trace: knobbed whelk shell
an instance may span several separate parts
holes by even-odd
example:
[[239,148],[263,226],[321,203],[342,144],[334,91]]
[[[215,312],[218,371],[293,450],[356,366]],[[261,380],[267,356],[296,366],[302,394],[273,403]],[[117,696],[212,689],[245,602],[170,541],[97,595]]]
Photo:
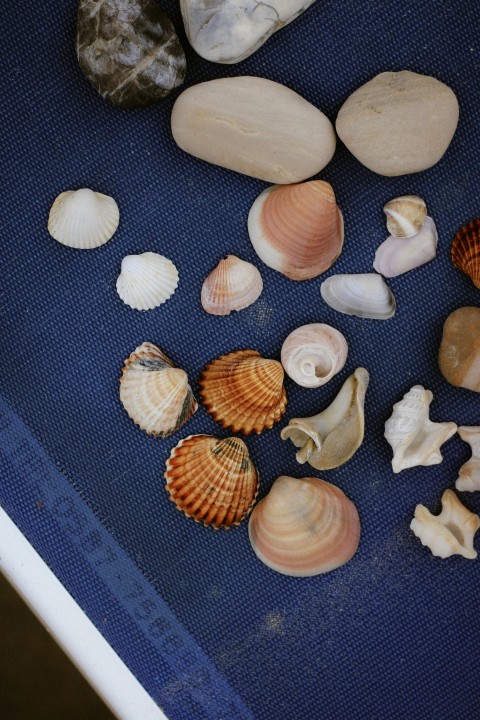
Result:
[[420,504],[416,506],[414,517],[410,526],[415,535],[420,539],[421,543],[429,548],[434,556],[445,558],[457,554],[467,559],[474,559],[478,556],[473,546],[475,533],[480,528],[480,518],[475,514],[469,511],[459,500],[453,490],[447,489],[442,496],[442,512],[437,516],[432,515],[427,508]]
[[321,285],[320,290],[323,300],[334,309],[345,314],[371,319],[386,320],[390,318],[395,314],[396,304],[395,297],[380,275],[372,273],[364,274],[339,274],[330,276]]
[[174,367],[173,362],[153,343],[145,342],[134,350],[125,362],[120,381],[120,399],[129,416],[143,430],[154,437],[164,438],[176,432],[191,416],[196,410],[198,405],[188,384],[188,377],[184,370]]
[[211,272],[204,282],[201,291],[201,303],[204,310],[210,314],[222,316],[227,315],[234,310],[239,311],[253,304],[261,294],[263,287],[263,282],[259,271],[254,265],[233,255],[228,255],[226,259],[222,259],[215,269]]
[[118,294],[123,301],[133,309],[142,310],[153,309],[166,302],[173,294],[178,285],[178,271],[172,261],[163,256],[153,252],[147,252],[137,255],[127,255],[121,262],[121,272],[117,280],[116,287]]
[[281,362],[286,372],[292,380],[303,387],[318,387],[325,384],[344,367],[348,352],[348,346],[345,337],[336,329],[326,324],[314,323],[299,327],[288,335],[282,346],[281,353]]
[[452,243],[451,250],[451,255],[452,261],[455,267],[468,275],[476,287],[480,289],[480,220],[477,219],[469,222],[462,227],[456,234]]
[[319,478],[309,478],[296,479],[281,475],[274,483],[268,495],[256,504],[249,522],[249,539],[255,553],[262,562],[275,571],[291,576],[306,577],[328,572],[337,568],[349,561],[357,550],[360,537],[360,521],[356,507],[339,488]]
[[394,473],[419,465],[428,466],[440,463],[443,459],[439,449],[442,444],[455,434],[457,427],[453,422],[434,423],[429,418],[429,407],[433,397],[432,392],[419,385],[414,385],[404,396],[402,400],[394,404],[392,416],[385,423],[385,437],[393,449],[392,469]]
[[48,222],[48,231],[53,238],[62,244],[77,249],[93,249],[106,243],[114,235],[119,223],[119,209],[114,199],[106,195],[85,188],[74,191],[66,191],[61,193],[54,202],[50,210]]
[[239,524],[249,513],[255,502],[258,493],[259,481],[257,470],[251,460],[245,443],[240,438],[232,437],[222,439],[207,435],[193,435],[182,440],[174,447],[166,464],[166,488],[177,508],[196,521],[217,529]]
[[296,448],[300,448],[296,455],[297,461],[302,464],[306,462],[318,470],[325,470],[338,467],[350,459],[362,443],[364,435],[364,400],[369,381],[368,370],[358,367],[355,372],[346,380],[334,401],[325,410],[313,417],[292,419],[281,432],[282,440],[290,439]]
[[457,429],[460,437],[471,446],[472,456],[459,470],[459,476],[456,482],[455,486],[457,490],[470,492],[480,490],[480,426],[462,426]]
[[377,272],[388,278],[400,275],[424,264],[435,258],[436,254],[438,238],[435,224],[431,217],[427,217],[420,231],[416,234],[407,238],[398,238],[390,235],[377,249],[373,266]]
[[303,280],[315,277],[326,271],[340,255],[343,245],[344,231],[342,214],[337,205],[333,188],[327,182],[316,180],[304,183],[269,187],[260,194],[253,204],[248,217],[248,232],[255,251],[265,264],[294,280]]
[[281,364],[277,361],[263,358],[257,351],[248,349],[228,353],[209,363],[202,372],[199,382],[201,396],[207,411],[225,428],[248,435],[253,432],[258,433],[265,429],[270,429],[281,418],[285,411],[287,400],[283,383],[284,373]]
[[419,196],[411,195],[396,198],[388,202],[383,209],[387,217],[387,228],[392,236],[400,238],[406,238],[411,237],[419,232],[423,225],[427,216],[427,211],[425,202]]

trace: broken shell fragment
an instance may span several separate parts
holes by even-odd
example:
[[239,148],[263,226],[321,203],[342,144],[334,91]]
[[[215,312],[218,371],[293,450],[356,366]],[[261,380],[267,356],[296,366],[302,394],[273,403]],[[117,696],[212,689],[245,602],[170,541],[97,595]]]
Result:
[[415,535],[420,539],[421,543],[429,548],[434,556],[445,558],[457,554],[467,559],[474,559],[478,556],[473,546],[475,533],[480,528],[480,518],[465,507],[452,490],[448,489],[442,494],[442,512],[437,516],[432,515],[427,508],[420,504],[416,506],[414,517],[410,526]]
[[101,246],[111,239],[119,224],[119,209],[114,199],[106,195],[85,188],[74,191],[65,191],[58,196],[51,207],[48,220],[48,231],[53,238],[62,244],[77,249],[91,249]]
[[352,558],[358,547],[360,536],[360,521],[356,507],[339,488],[319,478],[309,478],[296,479],[286,476],[281,476],[275,480],[268,495],[258,502],[251,515],[249,523],[249,537],[252,548],[259,559],[270,568],[285,575],[304,577],[325,573],[340,567]]
[[396,302],[393,294],[381,276],[375,273],[368,273],[364,274],[341,274],[333,275],[322,282],[320,289],[323,300],[334,309],[345,314],[366,318],[382,320],[387,320],[395,314]]
[[188,377],[184,370],[174,367],[173,362],[153,343],[145,342],[134,350],[125,362],[120,380],[120,400],[131,419],[147,433],[155,437],[164,438],[174,433],[188,420],[198,407],[188,382]]
[[344,367],[348,352],[348,346],[345,337],[336,329],[326,324],[314,323],[299,327],[288,335],[282,346],[281,353],[281,362],[288,376],[295,382],[303,387],[318,387],[325,384]]
[[461,307],[451,313],[444,323],[442,339],[439,350],[439,368],[444,378],[454,386],[461,387],[476,392],[480,392],[480,307]]
[[254,504],[258,493],[259,481],[257,470],[251,460],[245,443],[240,438],[232,437],[222,439],[208,435],[193,435],[182,440],[173,449],[166,464],[166,489],[177,508],[196,521],[217,529],[239,524],[249,513]]
[[208,364],[202,372],[199,382],[201,397],[207,411],[225,428],[248,435],[253,432],[258,433],[271,428],[284,414],[287,402],[286,393],[283,385],[284,373],[282,366],[278,361],[264,358],[256,351],[250,349],[231,352],[220,357]]
[[122,300],[133,309],[142,310],[153,309],[166,302],[173,294],[178,285],[178,272],[172,261],[163,256],[153,252],[147,252],[137,255],[129,255],[123,258],[121,265],[121,271],[116,284],[117,293]]
[[463,492],[480,491],[480,426],[462,426],[458,428],[458,433],[462,439],[470,445],[472,452],[472,457],[459,469],[459,476],[455,484],[456,489]]
[[455,267],[468,275],[476,287],[480,289],[480,220],[477,219],[469,222],[460,229],[456,234],[452,243],[451,250],[451,255],[452,261]]
[[406,238],[411,237],[419,232],[423,225],[427,216],[427,211],[425,202],[419,196],[411,195],[396,198],[388,202],[383,209],[387,217],[387,228],[391,235],[398,238]]
[[318,470],[325,470],[339,467],[350,459],[362,443],[364,435],[364,400],[369,381],[369,373],[363,368],[359,368],[346,380],[334,401],[324,411],[313,417],[292,419],[281,432],[282,440],[290,439],[296,448],[300,448],[296,455],[297,461],[302,464],[306,462]]
[[313,278],[328,270],[341,253],[344,236],[343,217],[337,205],[333,188],[327,182],[315,180],[304,183],[269,187],[260,194],[253,204],[248,217],[248,230],[251,242],[257,254],[265,264],[294,280],[303,280]]
[[421,229],[416,235],[405,238],[390,236],[378,247],[373,265],[374,269],[383,276],[388,278],[400,275],[424,264],[435,258],[436,254],[438,237],[434,221],[428,216]]
[[441,445],[454,435],[457,429],[456,424],[452,422],[434,423],[429,418],[429,407],[433,398],[432,392],[419,385],[414,385],[404,396],[402,400],[394,404],[392,416],[385,423],[385,437],[393,450],[392,468],[395,474],[405,469],[421,465],[428,466],[440,463],[443,459],[440,450]]
[[263,287],[263,282],[259,271],[254,265],[230,254],[226,259],[222,259],[215,269],[209,274],[203,284],[201,292],[201,303],[204,310],[209,314],[222,316],[227,315],[234,311],[239,311],[253,304],[261,294]]

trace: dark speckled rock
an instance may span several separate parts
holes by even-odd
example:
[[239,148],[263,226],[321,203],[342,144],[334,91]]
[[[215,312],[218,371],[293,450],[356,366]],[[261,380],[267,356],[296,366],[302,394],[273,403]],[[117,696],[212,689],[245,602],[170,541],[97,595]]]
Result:
[[152,0],[80,0],[78,10],[76,47],[80,68],[101,95],[122,108],[134,108],[147,106],[164,97],[183,82],[186,66],[184,53],[171,22]]

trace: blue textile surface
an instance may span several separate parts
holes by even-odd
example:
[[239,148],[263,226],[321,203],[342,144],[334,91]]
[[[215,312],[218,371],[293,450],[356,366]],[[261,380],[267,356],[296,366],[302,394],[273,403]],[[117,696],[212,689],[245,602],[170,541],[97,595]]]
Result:
[[[176,1],[163,2],[188,53],[186,86],[221,76],[258,75],[286,84],[323,110],[333,120],[348,94],[381,71],[408,69],[437,77],[454,89],[460,104],[460,124],[450,147],[438,166],[413,176],[383,178],[362,167],[339,142],[335,157],[319,176],[332,184],[345,219],[346,237],[343,253],[328,273],[370,271],[376,247],[386,236],[382,205],[396,195],[411,193],[423,196],[440,233],[437,259],[388,283],[397,297],[397,315],[385,322],[346,317],[326,306],[319,294],[320,278],[297,284],[262,265],[251,247],[246,228],[248,209],[265,184],[209,165],[184,154],[174,144],[168,127],[173,97],[146,110],[122,111],[103,101],[80,72],[74,55],[75,0],[1,4],[2,214],[0,253],[0,503],[171,720],[252,718],[256,720],[377,719],[460,720],[478,717],[479,561],[433,558],[408,529],[417,502],[438,513],[442,492],[452,486],[470,448],[456,436],[443,446],[443,464],[393,474],[383,428],[393,405],[415,383],[433,391],[432,420],[480,425],[480,403],[476,394],[450,386],[439,373],[436,359],[444,320],[456,307],[479,304],[478,290],[452,266],[448,252],[454,231],[479,213],[480,30],[477,4],[463,1],[343,2],[321,0],[240,65],[220,66],[201,60],[187,45]],[[128,418],[118,400],[118,381],[123,361],[141,341],[153,341],[188,372],[193,386],[207,361],[232,349],[250,347],[277,359],[286,334],[307,322],[327,322],[344,332],[350,353],[344,370],[323,389],[305,390],[286,380],[289,403],[282,424],[246,442],[262,478],[261,497],[279,474],[319,475],[340,486],[358,507],[362,523],[361,547],[349,563],[328,575],[305,579],[282,577],[258,562],[249,545],[246,524],[226,532],[212,532],[179,514],[164,491],[164,462],[180,437],[201,432],[227,436],[201,408],[177,435],[162,441],[145,436]],[[370,370],[364,443],[347,465],[321,474],[297,465],[291,445],[280,441],[279,432],[289,418],[312,415],[328,404],[358,365]],[[115,197],[122,217],[115,238],[98,250],[82,252],[63,247],[47,234],[46,223],[51,203],[62,190],[89,187]],[[154,250],[172,259],[180,270],[180,286],[166,305],[147,313],[134,312],[120,301],[114,287],[124,254]],[[255,263],[263,275],[265,290],[253,307],[223,319],[203,313],[199,299],[201,283],[220,258],[230,252]],[[479,493],[462,493],[462,503],[480,513]]]

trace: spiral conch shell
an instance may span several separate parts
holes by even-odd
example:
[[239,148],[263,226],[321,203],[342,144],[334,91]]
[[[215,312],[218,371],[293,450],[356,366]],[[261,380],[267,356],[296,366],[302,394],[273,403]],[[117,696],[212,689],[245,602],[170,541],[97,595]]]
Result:
[[318,387],[325,384],[344,367],[348,352],[348,346],[345,337],[337,330],[329,325],[318,323],[314,323],[299,327],[288,335],[282,346],[281,353],[281,362],[287,374],[295,382],[303,387]]
[[387,218],[387,228],[391,235],[400,238],[408,238],[413,236],[419,232],[424,223],[427,216],[427,210],[426,205],[422,198],[414,195],[409,195],[396,198],[388,202],[383,208]]
[[345,382],[337,396],[328,408],[314,417],[292,419],[281,432],[281,438],[285,440],[290,439],[296,448],[300,448],[296,455],[297,461],[302,464],[308,461],[311,466],[319,470],[325,470],[338,467],[350,459],[362,443],[364,435],[364,400],[369,381],[369,375],[366,369],[358,368]]
[[159,254],[152,252],[146,252],[138,255],[129,255],[124,257],[121,264],[121,272],[117,280],[116,287],[119,297],[131,308],[143,311],[153,309],[166,302],[173,294],[178,285],[179,274],[176,267],[171,260]]
[[480,518],[475,514],[469,511],[460,501],[452,490],[448,489],[442,494],[442,510],[439,516],[432,515],[427,508],[420,504],[416,506],[414,517],[410,526],[415,535],[420,539],[421,543],[429,548],[434,556],[445,558],[457,554],[467,559],[474,559],[478,556],[473,546],[475,533],[480,528]]
[[394,473],[419,465],[428,466],[440,463],[443,459],[439,447],[456,432],[457,428],[456,424],[452,422],[434,423],[429,418],[429,407],[433,397],[432,392],[419,385],[414,385],[404,396],[402,400],[394,404],[392,416],[388,419],[385,425],[385,437],[393,449],[392,469]]
[[259,481],[257,470],[251,460],[245,443],[240,438],[232,437],[222,439],[207,435],[194,435],[181,440],[171,453],[166,465],[166,488],[177,508],[196,521],[217,529],[237,525],[249,514],[258,493]]
[[92,249],[100,246],[107,242],[114,235],[119,223],[119,209],[114,199],[86,188],[75,191],[65,191],[58,196],[51,207],[48,220],[48,231],[53,238],[62,244],[77,249]]
[[480,289],[480,218],[469,222],[460,229],[456,234],[452,243],[451,250],[451,255],[452,261],[455,267],[468,275],[476,287]]
[[480,426],[462,426],[458,428],[458,433],[462,439],[470,445],[472,452],[472,457],[459,469],[459,476],[455,484],[456,489],[460,491],[480,491]]
[[294,280],[303,280],[316,277],[327,270],[339,256],[343,245],[344,232],[342,215],[337,205],[333,188],[325,181],[316,180],[303,183],[269,187],[258,196],[250,211],[248,221],[248,230],[251,242],[257,254],[265,264]]
[[208,412],[225,428],[248,435],[253,432],[258,433],[270,428],[279,421],[285,411],[287,400],[283,383],[284,373],[281,364],[277,361],[264,358],[256,351],[248,349],[230,352],[209,363],[202,372],[199,382],[201,398]]
[[296,479],[281,475],[274,483],[268,495],[258,502],[251,515],[249,523],[249,539],[255,553],[262,562],[272,569],[285,575],[305,577],[328,572],[337,568],[349,561],[357,550],[360,537],[360,521],[356,507],[339,488],[319,478],[309,478]]
[[254,265],[230,254],[226,259],[223,259],[204,281],[201,292],[201,303],[204,310],[213,315],[227,315],[234,310],[239,311],[249,306],[257,300],[263,290],[263,282],[259,271]]
[[198,407],[188,383],[188,377],[184,370],[175,367],[171,361],[158,347],[151,343],[145,342],[127,357],[120,382],[120,400],[131,419],[147,433],[156,437],[163,438],[173,434],[188,420]]

